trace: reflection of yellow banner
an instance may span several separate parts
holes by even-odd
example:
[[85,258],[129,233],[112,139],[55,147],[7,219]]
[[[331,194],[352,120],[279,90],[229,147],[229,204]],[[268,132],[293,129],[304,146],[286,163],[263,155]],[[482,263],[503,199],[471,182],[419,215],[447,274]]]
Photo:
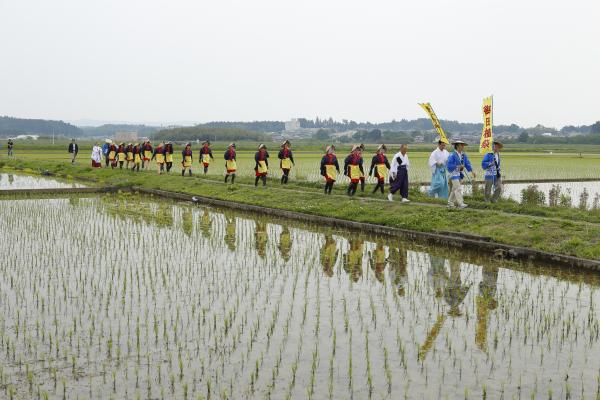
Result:
[[484,154],[492,152],[493,132],[492,134],[493,120],[493,100],[492,96],[483,99],[482,109],[483,115],[483,124],[482,135],[480,141],[480,154]]
[[418,103],[428,114],[432,121],[433,125],[436,129],[440,137],[441,141],[447,144],[449,143],[445,134],[437,117],[430,104],[431,103]]

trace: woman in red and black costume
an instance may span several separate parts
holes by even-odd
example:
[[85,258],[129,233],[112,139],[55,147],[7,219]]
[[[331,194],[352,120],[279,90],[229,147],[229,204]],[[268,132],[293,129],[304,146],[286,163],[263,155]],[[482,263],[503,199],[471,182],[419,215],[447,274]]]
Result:
[[385,144],[381,144],[378,148],[376,154],[373,156],[369,172],[369,176],[373,176],[373,172],[377,179],[377,183],[372,193],[376,193],[379,188],[381,193],[384,194],[384,189],[385,181],[387,176],[387,172],[390,168],[389,162],[385,154],[387,148]]
[[329,145],[331,146],[327,146],[325,155],[321,158],[320,171],[321,175],[325,178],[325,183],[324,194],[331,194],[332,189],[335,182],[340,171],[334,145]]

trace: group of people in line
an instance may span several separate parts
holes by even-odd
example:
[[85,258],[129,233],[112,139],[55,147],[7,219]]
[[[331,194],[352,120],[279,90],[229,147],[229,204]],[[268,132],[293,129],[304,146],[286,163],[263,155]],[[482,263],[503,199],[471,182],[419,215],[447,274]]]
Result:
[[[390,161],[386,155],[388,148],[385,144],[379,145],[372,157],[368,173],[365,172],[363,157],[365,149],[364,143],[353,146],[343,163],[343,175],[350,179],[346,192],[348,196],[354,196],[360,186],[360,191],[364,192],[367,175],[376,179],[372,193],[380,192],[384,195],[386,180],[389,184],[388,200],[393,201],[394,195],[399,192],[403,204],[409,202],[409,175],[410,163],[407,144],[402,144]],[[447,199],[449,208],[466,208],[462,193],[462,186],[465,179],[470,180],[477,178],[465,149],[466,143],[460,140],[451,142],[454,150],[451,154],[446,148],[449,143],[446,139],[440,139],[435,150],[431,153],[428,163],[432,173],[429,196]],[[173,144],[169,142],[161,142],[154,147],[149,140],[137,144],[114,143],[108,138],[101,148],[97,142],[92,151],[92,167],[101,167],[103,158],[106,167],[131,169],[133,171],[150,168],[150,161],[156,160],[157,173],[171,172],[173,164]],[[504,145],[498,141],[493,141],[493,152],[485,155],[482,161],[485,180],[484,196],[486,201],[497,202],[503,190],[500,169],[500,151]],[[325,180],[324,193],[331,194],[334,185],[342,171],[335,150],[335,145],[331,144],[326,149],[320,163],[320,173]],[[269,170],[269,153],[265,144],[260,144],[254,156],[255,187],[261,184],[266,187]],[[290,141],[286,139],[281,145],[278,156],[281,172],[281,184],[288,184],[291,169],[295,164]],[[224,153],[225,167],[225,183],[229,182],[234,183],[237,169],[236,156],[236,143],[230,143]],[[193,154],[191,143],[187,143],[181,153],[181,176],[192,176]],[[206,175],[214,158],[210,141],[206,140],[201,145],[199,152],[199,162]],[[69,146],[69,152],[74,152],[72,163],[78,148]]]

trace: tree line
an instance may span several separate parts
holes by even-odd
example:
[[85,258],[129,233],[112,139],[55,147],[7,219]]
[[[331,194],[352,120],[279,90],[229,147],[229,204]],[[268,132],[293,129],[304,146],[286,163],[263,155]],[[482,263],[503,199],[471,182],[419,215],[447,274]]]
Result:
[[157,140],[184,141],[194,141],[198,140],[202,141],[206,140],[215,141],[271,141],[271,136],[263,133],[247,130],[235,128],[217,128],[201,126],[195,126],[193,127],[181,127],[161,130],[153,135],[153,139]]

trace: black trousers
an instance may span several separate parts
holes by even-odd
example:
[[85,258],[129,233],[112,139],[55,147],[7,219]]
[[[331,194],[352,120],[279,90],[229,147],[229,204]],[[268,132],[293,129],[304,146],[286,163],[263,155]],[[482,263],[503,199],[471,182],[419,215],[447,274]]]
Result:
[[408,173],[406,168],[399,168],[397,174],[396,179],[390,182],[390,193],[395,194],[398,190],[403,198],[408,198]]

